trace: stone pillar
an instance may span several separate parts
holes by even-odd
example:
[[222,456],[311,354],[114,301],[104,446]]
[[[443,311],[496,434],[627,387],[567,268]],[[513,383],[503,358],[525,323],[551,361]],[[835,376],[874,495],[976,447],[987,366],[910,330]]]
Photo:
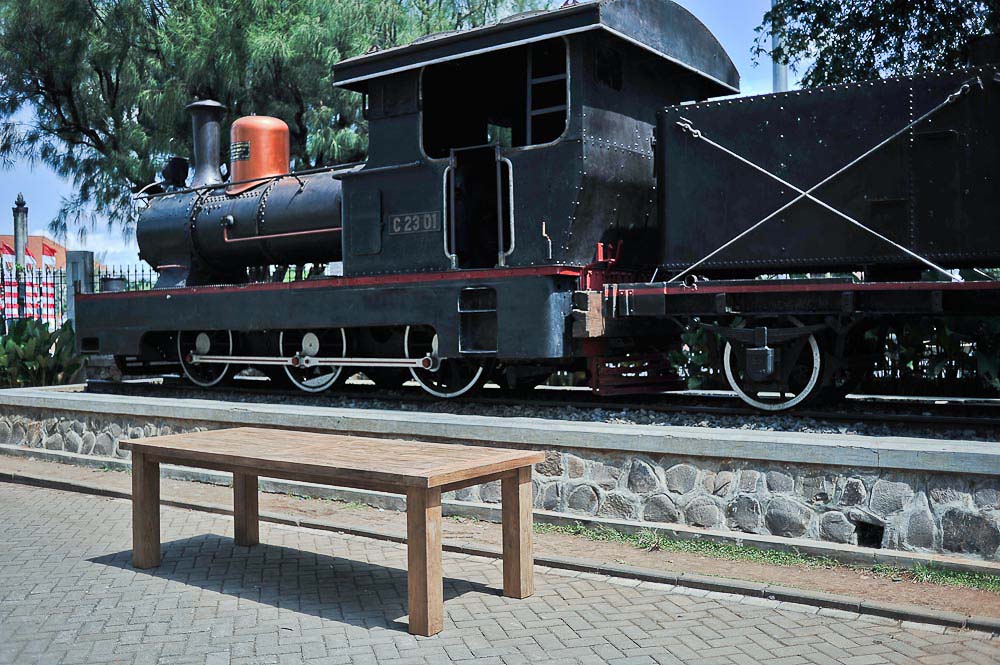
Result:
[[68,320],[72,321],[75,329],[75,293],[89,293],[93,292],[94,268],[94,253],[89,251],[67,251],[66,256],[66,315]]
[[15,276],[17,287],[17,318],[24,318],[26,314],[26,295],[25,272],[26,251],[28,231],[27,223],[28,211],[23,195],[19,193],[13,208],[13,227],[15,262]]

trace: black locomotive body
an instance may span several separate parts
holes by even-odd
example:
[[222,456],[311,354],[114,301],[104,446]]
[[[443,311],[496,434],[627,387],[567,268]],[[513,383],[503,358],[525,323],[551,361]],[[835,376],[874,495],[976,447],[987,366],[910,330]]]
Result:
[[[247,137],[233,130],[230,172],[253,176],[221,182],[218,159],[223,108],[209,101],[192,104],[196,144],[193,180],[168,172],[141,215],[137,233],[141,254],[161,275],[155,290],[81,295],[77,307],[78,337],[84,352],[114,354],[130,372],[180,367],[195,383],[208,386],[249,365],[310,392],[328,388],[354,367],[387,386],[411,377],[436,396],[461,395],[493,375],[508,387],[531,385],[555,369],[586,369],[596,390],[654,390],[678,384],[668,358],[685,327],[701,326],[727,341],[727,375],[752,393],[777,390],[779,409],[834,379],[835,357],[826,338],[868,316],[848,294],[871,287],[893,294],[878,314],[938,312],[964,305],[971,292],[991,315],[993,282],[922,282],[923,272],[1000,266],[1000,241],[991,204],[997,173],[997,73],[991,68],[799,93],[702,103],[738,91],[739,75],[720,44],[696,18],[670,0],[604,0],[519,16],[485,28],[440,35],[343,61],[335,69],[337,85],[365,95],[370,144],[366,163],[290,174],[277,167],[272,126],[246,119]],[[830,279],[759,280],[759,275],[834,272]],[[803,370],[818,378],[795,388],[792,375]],[[800,369],[817,339],[814,369]],[[831,292],[838,304],[831,315],[824,299]],[[693,277],[744,281],[683,282]]]

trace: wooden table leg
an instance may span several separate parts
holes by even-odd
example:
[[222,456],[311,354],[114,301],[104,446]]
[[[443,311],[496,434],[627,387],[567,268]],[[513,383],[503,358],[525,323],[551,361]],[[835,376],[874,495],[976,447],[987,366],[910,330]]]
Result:
[[160,504],[159,462],[146,460],[144,453],[132,452],[132,497],[133,519],[133,545],[132,562],[134,567],[138,569],[156,568],[161,560],[160,544]]
[[441,493],[439,488],[424,489],[412,488],[407,490],[408,607],[409,617],[409,633],[429,637],[443,630],[443,586],[441,562],[442,553],[441,542]]
[[258,476],[240,473],[233,473],[234,499],[235,537],[236,545],[249,547],[259,544],[259,514],[258,491]]
[[533,571],[532,536],[533,513],[531,467],[524,467],[501,479],[503,560],[503,592],[505,596],[515,598],[525,598],[534,594]]

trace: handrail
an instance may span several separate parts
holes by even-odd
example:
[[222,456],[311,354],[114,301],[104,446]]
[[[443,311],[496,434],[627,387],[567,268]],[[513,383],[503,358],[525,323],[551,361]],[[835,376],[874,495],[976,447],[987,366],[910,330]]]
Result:
[[515,247],[514,199],[514,194],[513,163],[506,157],[501,157],[500,161],[506,163],[508,170],[508,187],[509,209],[510,241],[510,245],[508,251],[503,251],[503,240],[502,235],[499,239],[499,245],[501,249],[499,260],[500,267],[506,266],[506,258],[513,254]]
[[443,170],[442,193],[442,224],[443,244],[444,254],[450,260],[451,269],[458,269],[458,259],[457,254],[449,252],[449,231],[448,222],[449,196],[448,177],[452,168],[450,164]]
[[342,227],[317,229],[300,231],[250,236],[238,238],[229,238],[229,226],[223,225],[223,239],[225,243],[234,243],[260,240],[264,240],[329,233],[342,232]]

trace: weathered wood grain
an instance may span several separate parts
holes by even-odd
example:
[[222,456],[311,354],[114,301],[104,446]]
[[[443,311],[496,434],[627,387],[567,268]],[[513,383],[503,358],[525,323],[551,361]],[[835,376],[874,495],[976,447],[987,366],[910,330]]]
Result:
[[407,514],[408,592],[409,633],[430,637],[443,629],[443,592],[441,534],[441,494],[438,488],[425,489],[411,488],[407,490]]
[[503,591],[505,596],[519,599],[531,596],[534,592],[533,575],[532,530],[533,525],[531,467],[523,467],[504,477],[501,481],[502,512],[503,570]]
[[133,545],[132,562],[134,567],[138,569],[156,568],[161,562],[160,524],[160,507],[159,502],[160,494],[159,463],[149,460],[140,452],[132,452],[132,499],[133,521]]
[[452,484],[541,462],[545,456],[541,452],[459,445],[358,437],[344,435],[243,427],[124,441],[120,443],[123,448],[142,452],[165,463],[206,463],[222,469],[259,469],[262,475],[284,477],[285,473],[302,474],[339,484],[366,483],[370,485],[429,488]]
[[259,513],[258,490],[258,476],[241,473],[235,473],[233,483],[234,497],[235,539],[237,545],[249,547],[259,544]]

